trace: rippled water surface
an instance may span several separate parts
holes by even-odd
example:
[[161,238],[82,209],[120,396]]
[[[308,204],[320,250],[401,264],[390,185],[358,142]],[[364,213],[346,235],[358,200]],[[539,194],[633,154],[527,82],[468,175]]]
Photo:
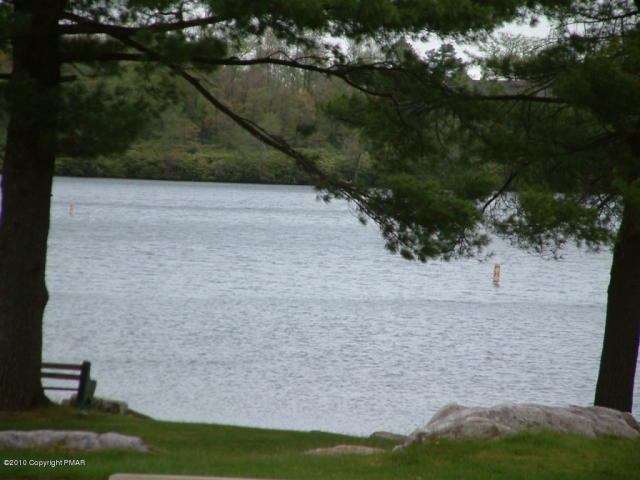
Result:
[[[588,255],[571,249],[559,263],[530,256],[496,241],[492,246],[495,256],[488,262],[473,260],[416,264],[387,253],[375,228],[360,225],[346,203],[318,203],[311,188],[301,187],[93,179],[56,178],[54,188],[48,274],[51,299],[45,315],[45,359],[67,361],[92,360],[99,396],[126,400],[131,407],[158,418],[256,426],[366,434],[378,429],[407,433],[424,422],[441,406],[452,401],[470,405],[487,405],[507,401],[586,405],[592,401],[601,344],[611,254]],[[494,263],[502,264],[501,286],[497,288],[491,282]]]

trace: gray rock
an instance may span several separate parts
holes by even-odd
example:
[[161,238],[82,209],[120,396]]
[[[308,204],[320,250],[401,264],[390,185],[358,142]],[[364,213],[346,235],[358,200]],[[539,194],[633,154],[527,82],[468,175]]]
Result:
[[97,410],[109,413],[121,415],[125,415],[128,411],[128,404],[123,401],[97,397],[92,400],[91,404],[91,408]]
[[99,442],[99,449],[123,449],[141,451],[150,451],[149,447],[145,445],[139,437],[121,434],[113,432],[108,432],[98,436]]
[[397,443],[402,443],[406,441],[408,437],[407,435],[403,435],[390,432],[382,431],[376,431],[370,435],[370,438],[378,438],[393,441]]
[[[94,396],[87,408],[114,414],[125,415],[129,411],[127,403],[123,401]],[[74,405],[78,396],[75,394],[70,397],[61,401],[61,405]]]
[[142,451],[150,451],[149,447],[145,445],[139,437],[131,436],[112,432],[101,434],[87,431],[43,430],[23,431],[12,430],[8,431],[0,431],[0,448],[40,448],[57,446],[74,450],[124,449]]
[[524,431],[553,431],[580,434],[590,437],[617,436],[628,438],[640,438],[640,426],[631,414],[601,407],[556,407],[531,404],[503,404],[488,408],[480,407],[466,407],[456,404],[448,404],[439,410],[425,426],[414,431],[408,438],[405,445],[439,437],[450,438],[490,438],[511,435]]
[[355,445],[349,445],[341,444],[333,447],[325,448],[318,448],[309,450],[304,453],[317,455],[320,454],[347,454],[366,455],[370,455],[380,453],[384,453],[386,450],[379,448],[365,446]]

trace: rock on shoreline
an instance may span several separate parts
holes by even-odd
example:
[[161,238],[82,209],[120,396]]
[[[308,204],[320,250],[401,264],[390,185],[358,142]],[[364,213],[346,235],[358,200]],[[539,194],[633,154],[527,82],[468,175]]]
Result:
[[640,425],[631,414],[602,407],[582,407],[576,406],[556,407],[533,404],[503,404],[488,408],[480,407],[467,407],[452,403],[440,409],[425,426],[414,431],[408,438],[403,446],[428,440],[434,438],[490,438],[511,435],[524,431],[551,431],[580,434],[589,437],[618,436],[628,438],[640,438]]
[[29,431],[9,430],[0,432],[0,448],[36,448],[59,447],[75,450],[125,449],[148,452],[152,450],[138,437],[111,432],[99,434],[94,432],[86,431],[58,430],[35,430]]
[[[94,397],[91,402],[89,409],[119,415],[127,415],[142,418],[151,419],[151,417],[133,410],[129,408],[127,402],[100,397]],[[76,395],[74,395],[69,398],[62,401],[61,405],[73,405],[76,399]]]
[[341,444],[332,447],[324,448],[317,448],[305,451],[306,454],[321,455],[325,454],[330,455],[342,455],[346,454],[365,455],[370,455],[387,452],[385,450],[380,448],[358,445],[351,445]]

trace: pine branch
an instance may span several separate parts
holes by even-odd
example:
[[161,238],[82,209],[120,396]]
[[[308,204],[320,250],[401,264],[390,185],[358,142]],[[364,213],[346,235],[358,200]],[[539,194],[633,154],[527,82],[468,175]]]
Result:
[[121,35],[131,36],[141,32],[166,32],[182,30],[195,27],[212,25],[223,21],[219,16],[212,16],[188,20],[183,20],[175,22],[163,22],[137,27],[125,27],[117,25],[105,24],[88,19],[71,12],[66,11],[61,15],[61,19],[72,21],[74,24],[58,26],[59,32],[64,35],[75,34],[110,34],[117,33]]
[[[388,72],[401,70],[386,63],[377,62],[369,64],[357,65],[334,65],[330,67],[322,67],[312,64],[299,62],[295,59],[288,59],[269,57],[265,57],[250,59],[240,59],[236,57],[231,57],[223,59],[214,59],[201,56],[195,56],[188,61],[210,65],[225,65],[246,66],[260,64],[269,64],[278,65],[326,74],[340,78],[352,87],[369,95],[384,97],[393,99],[393,95],[389,93],[376,91],[366,87],[353,80],[349,75],[364,71],[381,71]],[[224,21],[219,17],[213,16],[170,23],[159,23],[138,27],[124,27],[117,25],[104,24],[78,15],[70,12],[64,12],[61,18],[75,22],[75,25],[61,25],[61,33],[106,34],[125,43],[124,39],[142,31],[162,32],[179,30],[193,27],[210,25]],[[148,57],[124,53],[108,53],[98,54],[92,53],[83,58],[81,54],[70,55],[62,59],[67,62],[76,61],[140,61],[149,60]]]
[[[362,85],[351,79],[350,75],[357,72],[368,71],[390,72],[400,70],[388,67],[385,64],[377,63],[353,66],[334,65],[329,67],[323,67],[312,64],[300,62],[294,59],[275,58],[270,56],[247,59],[242,59],[237,57],[217,58],[212,58],[201,56],[195,56],[186,60],[192,63],[213,66],[233,66],[276,65],[324,74],[339,78],[352,87],[369,95],[394,99],[391,93],[375,91]],[[116,52],[109,51],[101,52],[75,52],[61,55],[61,63],[108,61],[128,61],[137,62],[158,60],[144,53]]]

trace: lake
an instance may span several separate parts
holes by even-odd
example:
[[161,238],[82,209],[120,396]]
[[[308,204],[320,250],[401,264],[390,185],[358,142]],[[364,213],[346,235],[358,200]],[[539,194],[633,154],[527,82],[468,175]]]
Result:
[[[44,355],[48,361],[91,361],[98,396],[126,400],[130,407],[160,419],[304,430],[323,430],[364,435],[379,429],[407,433],[426,422],[441,406],[453,401],[467,405],[489,405],[502,402],[586,405],[592,403],[603,331],[611,253],[588,254],[569,248],[560,262],[528,255],[497,240],[489,247],[495,253],[489,261],[465,260],[446,262],[412,263],[388,253],[375,226],[361,226],[348,203],[320,203],[310,187],[96,179],[55,178],[47,279],[51,297],[45,316]],[[491,284],[495,263],[502,265],[500,287]],[[640,402],[637,381],[635,405]]]

